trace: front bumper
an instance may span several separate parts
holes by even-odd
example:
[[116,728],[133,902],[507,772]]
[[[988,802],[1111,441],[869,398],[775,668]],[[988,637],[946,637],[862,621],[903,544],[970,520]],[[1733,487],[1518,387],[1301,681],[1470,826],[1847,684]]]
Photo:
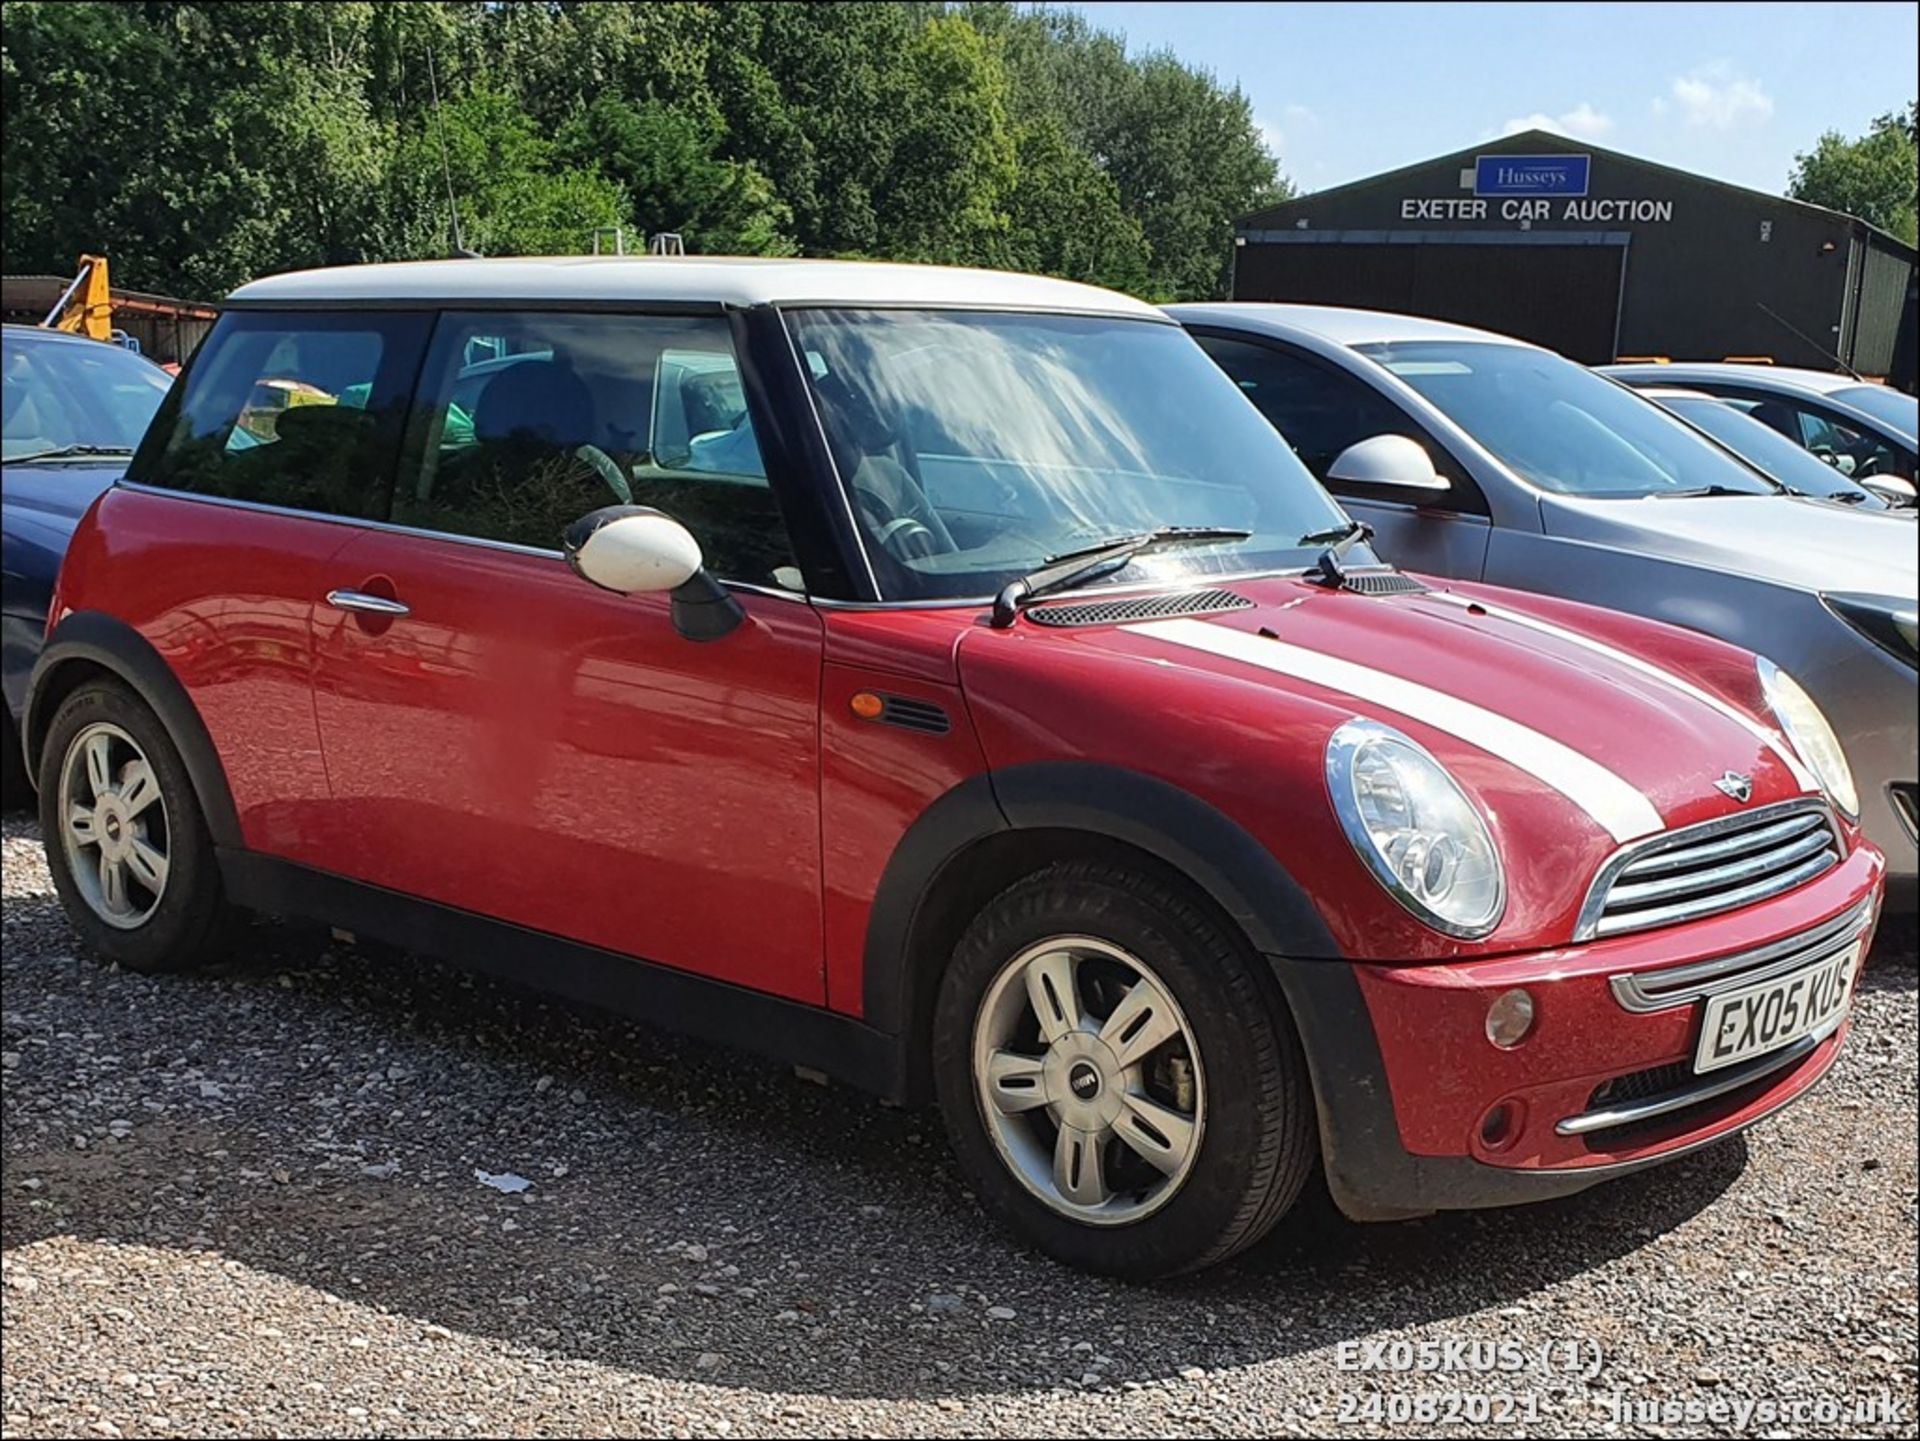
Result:
[[[1871,943],[1885,866],[1873,847],[1861,846],[1841,865],[1786,896],[1701,921],[1575,946],[1484,961],[1422,966],[1273,959],[1273,966],[1294,1014],[1313,1075],[1329,1186],[1342,1209],[1362,1220],[1553,1198],[1668,1159],[1733,1134],[1805,1094],[1831,1066],[1848,1032],[1845,1020],[1829,1034],[1728,1072],[1693,1076],[1691,1063],[1704,1003],[1693,998],[1649,1009],[1628,1009],[1614,978],[1636,977],[1652,992],[1666,975],[1721,958],[1769,955],[1794,965],[1789,941],[1804,937],[1814,949]],[[1521,1046],[1501,1051],[1485,1039],[1485,1015],[1496,996],[1524,986],[1536,1005],[1534,1026]],[[1749,983],[1759,972],[1743,966],[1714,989]]]

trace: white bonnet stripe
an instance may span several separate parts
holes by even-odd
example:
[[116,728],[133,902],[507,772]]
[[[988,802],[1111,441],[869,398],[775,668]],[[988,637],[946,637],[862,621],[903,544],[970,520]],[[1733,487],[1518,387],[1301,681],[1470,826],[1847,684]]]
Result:
[[1783,739],[1745,712],[1673,672],[1593,638],[1537,618],[1449,592],[1435,592],[1431,598],[1466,607],[1477,606],[1500,620],[1526,627],[1589,650],[1666,685],[1710,707],[1755,735],[1781,759],[1804,791],[1818,791],[1818,782]]
[[1251,665],[1341,692],[1442,731],[1520,767],[1582,807],[1620,843],[1664,830],[1665,822],[1643,793],[1612,771],[1554,739],[1472,703],[1397,676],[1330,655],[1190,618],[1129,625],[1127,631]]

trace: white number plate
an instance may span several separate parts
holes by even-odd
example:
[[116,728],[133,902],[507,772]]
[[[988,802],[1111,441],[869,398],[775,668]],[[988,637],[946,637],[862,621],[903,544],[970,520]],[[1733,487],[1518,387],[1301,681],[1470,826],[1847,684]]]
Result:
[[1857,943],[1838,955],[1756,985],[1712,997],[1708,1002],[1694,1066],[1696,1073],[1719,1069],[1783,1047],[1805,1036],[1831,1028],[1847,1007],[1860,953]]

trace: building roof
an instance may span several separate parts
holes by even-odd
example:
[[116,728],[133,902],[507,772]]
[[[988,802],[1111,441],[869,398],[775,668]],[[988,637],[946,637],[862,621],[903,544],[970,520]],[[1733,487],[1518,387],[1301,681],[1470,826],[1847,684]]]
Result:
[[[31,313],[36,319],[48,311],[73,282],[73,277],[42,275],[0,275],[0,311],[10,315]],[[110,292],[114,308],[136,313],[210,320],[218,314],[208,303],[113,287]]]
[[1045,311],[1163,318],[1151,307],[1126,295],[1076,283],[1015,273],[906,264],[758,258],[573,256],[404,262],[293,272],[250,282],[228,297],[235,303],[534,301],[657,302],[743,307],[766,304],[911,305]]
[[1338,345],[1355,347],[1372,344],[1429,341],[1462,341],[1533,347],[1530,342],[1473,327],[1407,315],[1355,308],[1283,303],[1236,302],[1179,304],[1167,307],[1165,312],[1186,325],[1218,324],[1253,330],[1268,330],[1280,336],[1292,331],[1312,335]]
[[1494,139],[1456,152],[1433,157],[1321,191],[1304,194],[1240,217],[1235,223],[1238,229],[1274,229],[1298,207],[1355,191],[1374,188],[1439,166],[1455,165],[1467,170],[1478,155],[1523,154],[1583,154],[1680,178],[1704,186],[1731,191],[1748,198],[1781,207],[1797,209],[1845,223],[1859,225],[1911,261],[1916,257],[1915,247],[1868,221],[1811,203],[1742,186],[1542,130],[1536,129]]

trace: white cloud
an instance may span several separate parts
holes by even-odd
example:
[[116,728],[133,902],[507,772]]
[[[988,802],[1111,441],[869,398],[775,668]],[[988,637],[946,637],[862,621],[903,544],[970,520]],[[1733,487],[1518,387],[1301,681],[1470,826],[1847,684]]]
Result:
[[1276,123],[1256,115],[1254,123],[1267,150],[1277,158],[1286,158],[1290,141],[1297,142],[1302,135],[1318,130],[1320,122],[1318,115],[1308,105],[1288,104],[1283,108],[1281,120]]
[[1769,118],[1774,110],[1774,101],[1757,80],[1737,72],[1727,61],[1716,61],[1698,66],[1672,81],[1668,94],[1652,101],[1655,115],[1677,114],[1689,125],[1727,131]]
[[1578,106],[1557,116],[1539,112],[1509,120],[1503,125],[1502,136],[1509,136],[1532,130],[1542,130],[1574,139],[1600,140],[1614,128],[1614,122],[1611,117],[1596,110],[1590,103],[1583,101]]

